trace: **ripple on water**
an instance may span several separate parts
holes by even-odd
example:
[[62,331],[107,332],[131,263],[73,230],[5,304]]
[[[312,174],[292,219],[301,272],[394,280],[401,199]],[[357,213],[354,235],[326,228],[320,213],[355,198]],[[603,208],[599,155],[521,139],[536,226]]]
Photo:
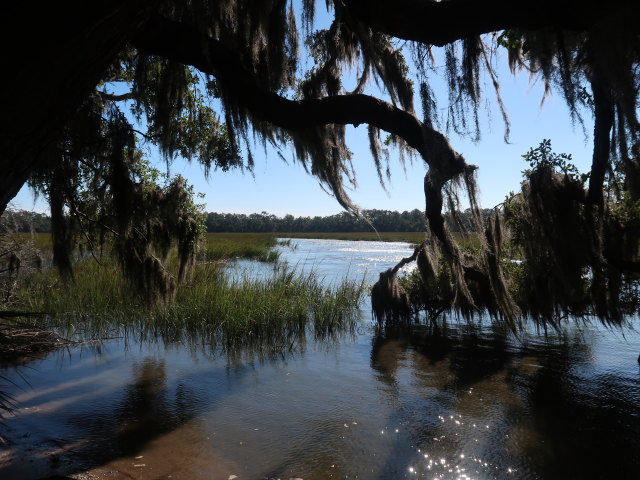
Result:
[[[379,329],[372,325],[365,307],[363,326],[354,340],[345,340],[326,348],[309,340],[303,351],[281,352],[259,358],[214,356],[183,345],[167,349],[160,345],[128,344],[118,339],[106,343],[100,355],[77,347],[55,353],[19,373],[5,370],[2,374],[21,385],[19,414],[4,420],[14,440],[12,461],[0,460],[0,478],[34,479],[52,474],[48,461],[53,450],[62,458],[58,473],[91,460],[138,478],[168,476],[188,478],[302,478],[309,480],[330,478],[401,479],[640,478],[640,378],[636,361],[640,346],[640,336],[630,333],[624,338],[596,325],[559,333],[527,331],[517,337],[483,319],[469,325],[452,320],[437,329],[426,325]],[[336,252],[341,243],[313,240],[294,250],[283,248],[283,257],[292,265],[302,265],[311,258],[329,281],[345,274],[367,274],[370,279],[412,252],[409,246],[370,246],[356,252]],[[27,455],[39,465],[16,477],[11,469]]]

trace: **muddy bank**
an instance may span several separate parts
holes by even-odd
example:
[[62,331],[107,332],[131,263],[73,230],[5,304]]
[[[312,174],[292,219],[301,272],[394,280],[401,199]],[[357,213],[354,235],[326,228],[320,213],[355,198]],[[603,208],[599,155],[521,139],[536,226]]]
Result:
[[0,470],[2,479],[36,480],[67,477],[79,480],[112,480],[191,479],[196,480],[227,479],[234,475],[241,476],[242,468],[223,458],[204,446],[194,434],[191,425],[169,433],[139,447],[135,453],[108,461],[100,465],[92,465],[95,459],[84,455],[92,449],[88,442],[67,442],[61,438],[52,437],[33,444],[28,433],[8,445],[3,445],[0,451]]

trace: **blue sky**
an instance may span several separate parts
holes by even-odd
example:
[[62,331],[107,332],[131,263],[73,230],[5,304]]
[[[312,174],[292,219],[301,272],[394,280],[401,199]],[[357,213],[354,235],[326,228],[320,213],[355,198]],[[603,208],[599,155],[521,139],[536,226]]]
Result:
[[[522,72],[513,77],[506,67],[506,59],[498,59],[502,96],[511,121],[510,144],[505,144],[503,140],[504,128],[491,85],[487,80],[484,90],[486,106],[481,113],[482,136],[478,144],[450,132],[450,141],[454,148],[465,156],[468,162],[479,166],[478,182],[482,207],[492,207],[501,202],[509,192],[518,190],[522,171],[529,166],[520,157],[547,137],[556,153],[570,153],[580,171],[588,171],[591,159],[591,137],[592,125],[590,115],[585,115],[587,136],[580,126],[573,127],[567,108],[559,94],[551,94],[541,108],[543,85],[531,83],[527,73]],[[226,172],[212,171],[207,180],[197,163],[190,164],[180,159],[175,160],[169,169],[171,173],[184,175],[194,186],[196,191],[203,193],[207,211],[245,214],[264,211],[280,216],[287,214],[298,216],[329,215],[341,212],[341,207],[302,166],[294,161],[292,153],[283,152],[290,161],[286,164],[272,149],[265,153],[261,145],[253,149],[255,164],[254,173],[235,171]],[[358,128],[348,127],[348,146],[354,152],[353,163],[357,174],[358,188],[349,193],[355,203],[363,209],[407,210],[424,209],[423,180],[426,168],[421,159],[416,157],[403,168],[396,152],[391,152],[391,165],[392,177],[386,192],[380,186],[368,145],[366,125]],[[47,205],[40,201],[34,203],[33,194],[24,188],[12,203],[12,207],[47,212]],[[446,106],[447,92],[437,85],[433,87],[442,107]],[[152,155],[161,170],[166,168],[159,155]]]
[[[591,160],[591,123],[586,124],[587,137],[580,126],[573,127],[562,97],[550,96],[541,109],[542,85],[530,85],[528,75],[522,73],[513,79],[508,72],[503,72],[502,94],[511,120],[510,144],[505,144],[503,139],[504,127],[491,92],[487,89],[487,99],[490,103],[490,121],[484,113],[482,119],[482,139],[477,143],[451,133],[450,140],[454,148],[465,156],[468,162],[479,166],[478,181],[483,206],[492,207],[501,202],[510,191],[517,191],[522,177],[521,172],[529,166],[520,157],[532,147],[536,147],[545,138],[551,139],[553,150],[558,153],[570,153],[580,171],[588,171]],[[280,216],[289,213],[296,215],[327,215],[342,211],[338,203],[319,186],[317,181],[305,172],[302,166],[292,161],[287,165],[274,154],[262,155],[260,150],[256,148],[256,165],[253,177],[249,174],[214,172],[208,182],[199,179],[195,188],[205,193],[209,211],[236,213],[248,213],[266,211]],[[358,188],[350,193],[356,204],[363,208],[372,208],[401,211],[424,208],[423,180],[427,168],[419,157],[414,158],[412,163],[406,162],[404,171],[397,154],[391,154],[392,176],[386,193],[380,186],[368,145],[366,126],[348,129],[349,148],[354,152],[353,162],[357,174]],[[175,167],[175,173],[183,173],[196,182],[191,169],[179,170]]]

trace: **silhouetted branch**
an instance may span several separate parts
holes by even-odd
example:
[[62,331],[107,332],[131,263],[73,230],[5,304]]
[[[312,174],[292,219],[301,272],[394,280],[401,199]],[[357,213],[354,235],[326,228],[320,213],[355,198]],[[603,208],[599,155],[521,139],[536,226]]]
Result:
[[402,258],[392,269],[392,273],[395,275],[399,270],[407,264],[415,261],[419,253],[426,245],[426,241],[424,241],[415,248],[413,253],[411,256]]
[[130,100],[134,98],[133,94],[134,93],[130,92],[123,94],[113,94],[106,92],[102,91],[98,91],[96,92],[102,99],[110,101],[121,101]]
[[418,41],[430,45],[441,46],[471,36],[500,31],[508,28],[530,29],[553,28],[576,31],[584,31],[596,27],[609,12],[626,9],[630,18],[638,18],[640,14],[640,2],[632,0],[613,0],[606,2],[591,0],[540,0],[536,1],[492,0],[463,0],[431,1],[397,0],[390,2],[386,0],[342,0],[353,17],[374,29],[402,39]]
[[446,138],[439,132],[423,124],[412,114],[374,97],[362,94],[329,96],[319,99],[290,100],[264,89],[256,78],[244,67],[235,53],[220,42],[199,32],[191,27],[156,16],[134,40],[134,45],[142,51],[195,67],[203,72],[213,75],[224,85],[225,92],[233,96],[234,101],[248,109],[256,117],[288,130],[300,130],[330,124],[354,125],[369,124],[400,137],[410,146],[416,149],[430,165],[435,161],[440,162],[430,152],[435,149],[439,154],[446,150],[449,157],[460,157],[450,147]]

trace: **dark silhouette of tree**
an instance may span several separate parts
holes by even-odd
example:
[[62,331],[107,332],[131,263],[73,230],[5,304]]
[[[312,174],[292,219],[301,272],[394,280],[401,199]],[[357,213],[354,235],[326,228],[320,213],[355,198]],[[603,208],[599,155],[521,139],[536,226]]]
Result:
[[[317,232],[372,232],[372,227],[379,232],[423,232],[425,228],[424,212],[417,209],[402,212],[371,209],[366,209],[361,212],[363,217],[343,212],[334,215],[310,217],[295,217],[288,215],[281,217],[266,213],[246,215],[242,214],[209,212],[204,223],[208,232],[276,232],[280,233]],[[464,231],[473,233],[475,226],[473,212],[469,209],[462,212],[445,212],[445,223],[452,232]],[[483,218],[488,218],[493,211],[489,209],[482,209],[481,214]]]
[[[585,110],[595,117],[592,169],[574,208],[566,208],[584,221],[584,229],[591,233],[590,254],[581,261],[599,281],[596,313],[603,318],[619,318],[617,307],[605,299],[616,295],[614,270],[639,271],[636,257],[628,256],[613,265],[609,248],[603,240],[612,184],[634,201],[639,200],[637,140],[638,54],[638,2],[632,0],[511,2],[506,0],[382,1],[341,0],[327,3],[334,18],[327,29],[313,30],[315,1],[303,0],[301,15],[308,53],[316,65],[304,73],[298,65],[299,35],[293,1],[196,0],[189,2],[135,0],[106,2],[60,2],[35,8],[16,2],[5,8],[1,26],[9,71],[2,80],[7,100],[2,112],[0,212],[28,179],[48,188],[56,247],[62,260],[69,238],[59,212],[69,210],[78,167],[99,168],[98,178],[108,179],[124,265],[137,256],[162,277],[147,244],[126,234],[135,230],[127,211],[137,187],[130,174],[139,139],[122,111],[125,100],[148,128],[138,136],[157,144],[168,159],[178,155],[200,160],[206,169],[242,166],[239,153],[244,147],[247,167],[252,165],[251,138],[278,146],[293,145],[297,159],[326,185],[346,209],[357,213],[343,186],[355,177],[345,139],[345,125],[367,125],[375,167],[383,180],[390,146],[425,160],[425,216],[428,227],[427,257],[441,259],[450,267],[453,307],[469,315],[485,307],[512,325],[521,312],[508,291],[508,281],[500,261],[501,229],[497,220],[484,226],[475,197],[474,166],[466,162],[436,127],[435,98],[430,86],[432,47],[443,46],[449,90],[448,123],[458,132],[477,136],[478,112],[484,93],[479,86],[484,75],[493,85],[508,128],[492,57],[496,50],[506,50],[512,69],[525,68],[563,95],[576,122]],[[471,258],[460,250],[445,224],[443,210],[457,211],[456,187],[466,188],[478,231],[484,231],[479,252]],[[344,70],[358,64],[356,89],[347,92],[341,81]],[[365,94],[367,81],[375,80],[390,101]],[[410,52],[417,68],[417,82],[412,82],[403,52]],[[567,240],[560,237],[547,247],[559,253]],[[414,85],[422,105],[422,119],[414,110]],[[215,97],[222,111],[220,120],[206,99]],[[559,191],[576,189],[572,182],[554,182]],[[636,239],[626,223],[615,234]],[[110,89],[113,82],[125,82],[125,93]],[[135,268],[128,273],[149,277],[146,269]],[[155,234],[166,239],[169,230],[161,228]],[[396,39],[407,40],[406,49],[399,48]],[[153,202],[138,195],[135,202]],[[20,43],[26,32],[31,43]],[[172,232],[182,239],[179,227]],[[382,142],[381,130],[389,136]]]

